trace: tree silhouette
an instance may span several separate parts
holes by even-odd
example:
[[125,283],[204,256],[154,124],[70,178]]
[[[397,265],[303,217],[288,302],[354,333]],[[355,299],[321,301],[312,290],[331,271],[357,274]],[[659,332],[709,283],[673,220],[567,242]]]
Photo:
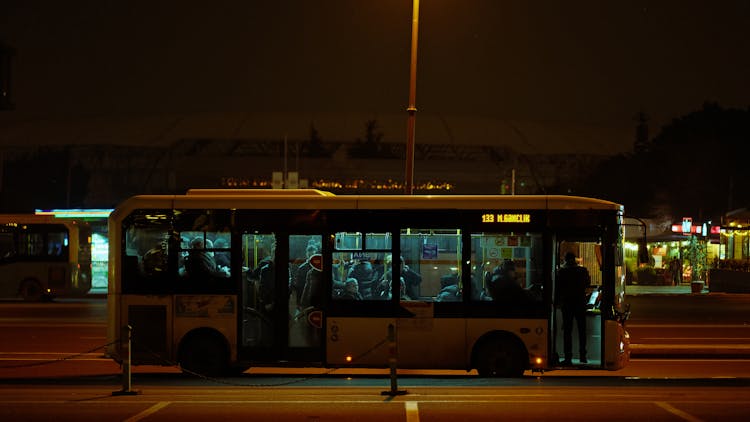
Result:
[[[667,210],[674,217],[689,216],[704,220],[717,218],[732,209],[750,204],[750,173],[746,169],[745,162],[750,152],[750,109],[725,109],[715,103],[705,103],[701,109],[675,119],[661,130],[650,142],[644,142],[643,137],[637,136],[635,153],[616,156],[604,161],[591,175],[581,190],[587,194],[613,200],[624,204],[630,215],[653,216],[656,210]],[[644,119],[638,119],[639,126],[645,124]],[[635,132],[642,135],[642,127]]]
[[705,103],[702,109],[674,120],[654,138],[649,153],[652,173],[661,169],[661,179],[665,188],[666,200],[674,212],[708,219],[750,202],[750,175],[745,164],[750,148],[750,109],[725,109],[714,103]]
[[315,128],[314,123],[310,124],[309,140],[303,144],[303,148],[302,152],[304,156],[320,158],[321,157],[329,157],[330,154],[324,145],[322,140],[317,129]]
[[379,130],[379,125],[377,120],[368,120],[365,124],[365,135],[364,140],[358,138],[353,146],[349,148],[349,156],[352,158],[396,158],[396,154],[391,149],[389,145],[381,143],[385,134]]

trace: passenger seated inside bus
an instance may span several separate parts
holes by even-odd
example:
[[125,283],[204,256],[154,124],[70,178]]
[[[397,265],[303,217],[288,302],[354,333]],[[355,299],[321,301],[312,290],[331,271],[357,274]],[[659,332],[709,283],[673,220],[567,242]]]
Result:
[[500,303],[506,305],[517,306],[527,304],[530,302],[528,293],[519,283],[516,277],[515,265],[512,260],[506,259],[503,263],[494,269],[487,284],[489,292],[492,297],[494,302]]
[[197,279],[215,277],[224,278],[229,277],[229,270],[226,268],[218,268],[212,252],[207,251],[206,249],[212,249],[213,245],[211,241],[207,239],[205,241],[201,238],[197,237],[191,241],[191,247],[185,263],[186,272],[189,277]]
[[454,272],[450,274],[442,276],[440,280],[441,285],[441,289],[435,299],[436,302],[442,302],[461,301],[461,292],[458,284],[459,280],[459,274]]
[[359,291],[357,279],[353,278],[348,278],[344,284],[344,288],[341,292],[337,298],[344,300],[362,300],[363,298]]
[[373,299],[373,283],[377,280],[374,280],[374,270],[370,261],[361,257],[354,257],[351,266],[348,271],[347,278],[353,278],[357,280],[359,287],[359,291],[364,299]]
[[230,259],[229,244],[225,238],[221,237],[217,237],[214,242],[214,249],[226,249],[223,251],[218,251],[214,252],[214,256],[216,263],[219,268],[223,267],[229,269],[231,265]]

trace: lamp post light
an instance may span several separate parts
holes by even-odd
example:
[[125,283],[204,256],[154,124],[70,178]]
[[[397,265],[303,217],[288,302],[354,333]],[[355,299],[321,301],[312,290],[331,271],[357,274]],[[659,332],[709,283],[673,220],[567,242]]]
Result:
[[407,110],[408,114],[407,127],[406,166],[405,195],[412,195],[414,187],[414,159],[415,139],[416,107],[416,79],[418,27],[419,4],[419,0],[413,0],[411,47],[410,70],[409,93],[409,104]]

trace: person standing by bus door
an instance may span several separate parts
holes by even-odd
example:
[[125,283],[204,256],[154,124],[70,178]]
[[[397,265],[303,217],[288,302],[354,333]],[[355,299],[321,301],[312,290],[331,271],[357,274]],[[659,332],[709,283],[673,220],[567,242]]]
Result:
[[569,251],[565,256],[565,264],[558,272],[555,293],[555,306],[561,309],[562,316],[564,343],[564,357],[563,366],[572,366],[572,331],[574,319],[577,326],[579,349],[579,363],[587,363],[586,352],[587,339],[586,334],[586,291],[590,284],[590,276],[586,268],[578,265],[576,261],[576,255]]

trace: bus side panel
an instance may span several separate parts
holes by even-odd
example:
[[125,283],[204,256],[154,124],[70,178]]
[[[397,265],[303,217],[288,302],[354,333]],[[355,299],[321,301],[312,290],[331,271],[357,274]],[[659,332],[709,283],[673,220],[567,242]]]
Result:
[[[55,267],[54,265],[43,265],[33,262],[14,262],[3,264],[3,275],[4,279],[2,284],[9,286],[4,292],[3,297],[16,297],[19,295],[21,286],[24,280],[35,280],[39,282],[42,289],[46,292],[50,287],[48,281],[50,274],[50,268]],[[66,263],[56,265],[66,267]]]
[[[173,295],[122,295],[119,303],[121,312],[120,321],[127,321],[128,325],[132,327],[132,354],[131,358],[134,365],[143,364],[163,365],[167,366],[172,364],[174,360],[174,351],[170,340],[173,336]],[[120,329],[120,335],[125,335],[125,330]],[[119,356],[124,357],[122,349]]]
[[465,319],[459,318],[399,318],[397,335],[398,341],[398,368],[424,369],[428,368],[441,369],[464,369],[467,360],[466,333],[466,324]]
[[529,363],[530,367],[539,367],[534,362],[536,358],[542,358],[543,362],[542,366],[549,366],[547,353],[548,349],[548,321],[545,319],[495,319],[475,318],[467,320],[467,366],[470,366],[471,352],[479,339],[488,334],[495,332],[506,332],[512,334],[523,342],[529,355]]
[[110,291],[107,296],[107,327],[106,331],[107,339],[107,344],[105,352],[106,356],[118,362],[122,362],[122,358],[119,337],[120,329],[121,325],[120,314],[117,310],[120,310],[120,295]]
[[230,361],[234,363],[237,359],[237,296],[231,295],[175,295],[174,332],[172,350],[177,354],[182,339],[193,330],[207,328],[219,332],[227,342],[230,353]]
[[[392,318],[376,318],[372,317],[360,318],[335,317],[326,319],[326,361],[328,366],[336,367],[347,366],[388,367],[389,349],[387,339],[389,325],[396,326],[396,320]],[[352,357],[351,362],[347,362],[347,357]]]

